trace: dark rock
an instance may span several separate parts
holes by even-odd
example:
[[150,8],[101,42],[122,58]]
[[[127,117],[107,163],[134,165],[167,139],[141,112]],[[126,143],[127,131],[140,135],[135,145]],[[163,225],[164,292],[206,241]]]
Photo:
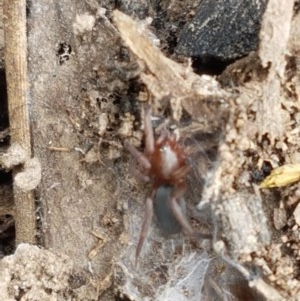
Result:
[[118,9],[127,14],[135,17],[142,20],[149,16],[149,1],[145,0],[116,0],[115,3],[115,8]]
[[179,36],[176,52],[190,57],[206,59],[213,58],[224,61],[235,59],[244,56],[257,49],[259,40],[259,33],[262,16],[266,8],[267,0],[203,0],[200,5],[195,16],[191,22],[185,25]]

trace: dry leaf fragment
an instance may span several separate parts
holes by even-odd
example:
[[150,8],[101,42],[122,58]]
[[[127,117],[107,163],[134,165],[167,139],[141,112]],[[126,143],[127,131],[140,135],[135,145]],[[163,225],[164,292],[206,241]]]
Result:
[[287,164],[273,170],[269,176],[261,183],[259,187],[261,188],[265,188],[280,187],[285,186],[291,184],[300,180],[300,164]]

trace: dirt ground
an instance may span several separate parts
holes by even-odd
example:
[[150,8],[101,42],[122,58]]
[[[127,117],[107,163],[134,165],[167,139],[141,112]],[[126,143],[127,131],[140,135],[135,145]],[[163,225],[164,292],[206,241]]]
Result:
[[[28,2],[28,87],[33,156],[41,162],[41,180],[35,191],[38,247],[21,244],[13,255],[4,257],[0,263],[0,292],[5,300],[203,300],[300,300],[299,257],[300,220],[298,203],[300,193],[299,182],[290,179],[299,177],[300,81],[300,16],[296,2],[291,1],[290,10],[270,1],[262,25],[259,50],[231,64],[219,76],[197,75],[192,69],[188,60],[176,55],[170,43],[170,35],[178,34],[181,23],[189,21],[199,1],[167,1],[162,5],[149,1],[110,1],[57,1],[40,0]],[[187,180],[188,188],[185,196],[188,215],[194,228],[212,234],[213,240],[199,240],[179,234],[170,237],[163,234],[154,221],[140,257],[138,267],[134,266],[135,250],[144,214],[144,201],[152,186],[141,184],[128,172],[133,161],[122,145],[126,140],[143,149],[143,105],[151,99],[155,126],[170,122],[188,152],[192,168]],[[259,189],[257,185],[275,168],[290,164],[266,189]],[[158,27],[157,19],[162,17],[161,11],[165,12],[165,27]],[[113,12],[118,8],[131,17]]]

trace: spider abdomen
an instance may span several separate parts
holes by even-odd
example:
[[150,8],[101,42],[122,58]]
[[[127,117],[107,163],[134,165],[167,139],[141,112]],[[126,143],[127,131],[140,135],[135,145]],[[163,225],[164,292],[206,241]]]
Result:
[[[179,233],[182,229],[181,225],[176,218],[171,208],[170,200],[171,202],[171,196],[174,191],[174,187],[169,185],[162,185],[157,188],[154,198],[154,210],[157,221],[161,229],[168,234],[172,234]],[[178,202],[184,215],[186,214],[186,208],[185,203],[183,197],[176,201]]]

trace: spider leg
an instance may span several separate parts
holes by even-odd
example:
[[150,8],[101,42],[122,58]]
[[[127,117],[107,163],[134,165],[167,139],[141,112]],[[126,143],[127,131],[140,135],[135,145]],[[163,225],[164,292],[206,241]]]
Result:
[[129,167],[129,173],[137,180],[142,182],[147,183],[150,181],[150,177],[141,172],[137,169],[135,168],[137,167],[132,164],[130,164]]
[[126,141],[125,141],[124,145],[125,147],[137,161],[142,167],[146,169],[150,169],[151,168],[151,164],[147,158],[143,153],[139,151],[132,145]]
[[173,196],[171,197],[170,202],[171,210],[172,210],[175,217],[182,227],[184,232],[188,235],[193,236],[195,236],[199,238],[210,239],[212,238],[211,234],[195,232],[193,229],[184,213],[183,213],[181,208],[177,201],[177,199],[181,198],[185,191],[185,185],[181,183],[181,187],[179,186],[176,190]]
[[173,171],[172,178],[178,181],[179,180],[185,177],[190,170],[191,169],[189,165],[184,165],[186,166],[183,166],[178,169],[174,172]]
[[156,141],[156,145],[158,145],[162,144],[165,139],[168,138],[169,134],[170,133],[166,130],[162,130],[159,136]]
[[140,234],[139,239],[136,250],[135,263],[135,265],[136,267],[137,263],[143,244],[148,232],[151,222],[153,214],[153,201],[149,196],[146,200],[145,212],[144,219],[142,227]]
[[152,106],[148,105],[144,108],[144,124],[145,142],[145,152],[150,155],[154,153],[155,148],[154,141],[154,135],[153,128],[151,122],[151,107]]
[[186,217],[182,211],[180,206],[177,201],[177,199],[173,196],[172,198],[171,196],[170,202],[171,208],[177,220],[181,225],[185,233],[191,236],[195,234],[195,231],[194,231]]

